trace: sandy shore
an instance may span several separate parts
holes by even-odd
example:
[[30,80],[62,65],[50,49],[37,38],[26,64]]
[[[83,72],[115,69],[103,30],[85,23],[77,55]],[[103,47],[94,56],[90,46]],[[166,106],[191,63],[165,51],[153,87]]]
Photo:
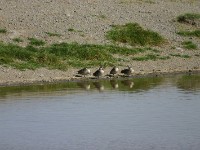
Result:
[[[143,27],[157,32],[167,39],[167,44],[156,48],[161,51],[162,55],[167,55],[173,53],[178,53],[182,55],[188,55],[192,57],[188,58],[173,57],[167,60],[147,61],[132,61],[131,64],[135,71],[133,75],[155,73],[170,73],[177,72],[200,71],[200,39],[196,38],[182,37],[175,33],[181,28],[174,20],[178,15],[186,13],[200,13],[200,0],[140,0],[63,0],[0,0],[0,28],[6,28],[9,32],[5,34],[0,34],[0,40],[7,43],[12,41],[13,38],[21,37],[24,41],[20,46],[26,46],[28,37],[33,37],[43,39],[48,43],[71,42],[99,44],[112,44],[107,40],[105,38],[105,33],[111,29],[111,25],[116,24],[124,24],[130,22],[137,22]],[[70,80],[77,79],[75,76],[78,69],[74,69],[72,68],[67,71],[53,70],[42,68],[35,70],[30,70],[20,71],[13,68],[0,66],[0,85],[10,85],[22,83],[47,82],[52,82],[62,80]],[[198,45],[198,50],[185,50],[180,43],[187,40],[191,40]],[[46,32],[59,33],[61,37],[51,37],[46,34]],[[108,67],[104,69],[107,75],[111,68]],[[67,30],[71,28],[79,32],[71,32]],[[119,68],[122,69],[128,64],[124,63],[124,65]],[[97,68],[91,68],[93,73]]]

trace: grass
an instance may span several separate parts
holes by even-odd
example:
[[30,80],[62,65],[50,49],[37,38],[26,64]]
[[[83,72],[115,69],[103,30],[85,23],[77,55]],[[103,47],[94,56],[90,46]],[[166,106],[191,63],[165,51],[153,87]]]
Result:
[[42,40],[34,38],[28,38],[29,42],[30,45],[37,46],[41,46],[45,45],[45,42]]
[[153,0],[120,0],[120,2],[118,3],[123,4],[129,4],[134,2],[137,3],[135,2],[140,3],[144,3],[155,4],[155,1]]
[[144,53],[149,51],[151,52],[158,53],[159,51],[160,50],[149,48],[150,47],[142,48],[132,48],[132,49],[120,47],[114,46],[107,46],[105,47],[110,53],[115,54],[124,55],[128,56],[129,55],[134,55],[140,53]]
[[69,28],[68,31],[72,32],[76,32],[76,30],[72,28]]
[[40,67],[57,68],[61,68],[65,67],[61,62],[62,60],[55,56],[55,55],[47,53],[44,51],[40,51],[39,49],[32,47],[34,46],[21,47],[14,44],[6,44],[0,43],[0,64],[3,65],[7,65],[12,66],[18,69],[35,69]]
[[192,56],[187,55],[175,54],[170,54],[170,56],[177,57],[186,58],[190,58]]
[[69,28],[68,30],[69,32],[73,32],[80,33],[80,37],[81,36],[83,35],[83,31],[74,29],[73,28]]
[[115,42],[126,43],[133,46],[138,45],[142,46],[151,45],[160,45],[164,41],[163,37],[162,37],[157,33],[150,30],[146,30],[144,29],[136,23],[127,23],[129,24],[121,25],[117,25],[113,26],[113,28],[109,31],[107,33],[106,37],[110,40],[114,41]]
[[155,61],[160,59],[161,60],[166,60],[171,58],[168,56],[161,56],[157,54],[148,54],[148,55],[137,57],[133,57],[132,60],[139,61],[146,61],[151,60]]
[[177,21],[181,23],[190,23],[190,22],[195,20],[200,19],[200,14],[192,13],[187,13],[182,15],[181,15],[177,17]]
[[7,30],[5,29],[1,29],[0,27],[0,33],[7,33]]
[[194,13],[187,13],[182,15],[181,15],[177,17],[177,21],[180,23],[188,23],[186,24],[196,25],[194,26],[193,26],[193,30],[186,30],[180,29],[182,30],[176,33],[182,36],[197,37],[199,38],[200,36],[200,31],[198,27],[199,26],[196,26],[200,21],[200,14]]
[[20,38],[15,38],[11,40],[15,41],[13,42],[19,43],[24,41]]
[[[77,67],[75,68],[84,67],[89,67],[102,65],[103,66],[109,66],[118,65],[121,61],[118,59],[124,59],[125,57],[134,55],[139,53],[150,52],[159,52],[158,50],[150,48],[124,48],[116,46],[110,45],[95,45],[89,44],[67,43],[53,44],[48,46],[38,47],[34,47],[33,45],[29,45],[25,47],[22,47],[15,44],[7,44],[0,42],[0,64],[3,65],[12,66],[18,69],[34,69],[44,67],[51,69],[58,69],[65,70],[70,67]],[[114,54],[118,55],[118,58],[114,57]]]
[[56,37],[60,37],[61,35],[62,34],[48,32],[44,32],[51,37],[56,36]]
[[98,18],[104,19],[108,18],[104,15],[102,14],[98,16],[100,17]]
[[197,49],[197,45],[195,44],[191,41],[186,41],[182,42],[183,47],[189,50]]
[[192,36],[200,38],[200,30],[196,30],[192,31],[181,31],[176,34],[178,34],[182,36]]

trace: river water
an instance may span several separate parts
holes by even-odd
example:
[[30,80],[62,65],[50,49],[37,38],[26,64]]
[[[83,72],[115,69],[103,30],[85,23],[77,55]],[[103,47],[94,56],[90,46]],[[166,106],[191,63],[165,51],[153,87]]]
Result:
[[41,85],[18,87],[0,87],[0,150],[200,150],[200,75],[176,75],[165,77],[155,77],[128,79],[120,80],[72,82],[49,85]]

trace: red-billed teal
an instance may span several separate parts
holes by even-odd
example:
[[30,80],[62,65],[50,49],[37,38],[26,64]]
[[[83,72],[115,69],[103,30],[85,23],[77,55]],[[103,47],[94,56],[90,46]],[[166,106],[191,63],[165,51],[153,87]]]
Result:
[[121,71],[121,74],[122,72],[125,76],[126,75],[130,76],[134,71],[129,65],[128,68]]
[[93,76],[98,77],[98,78],[104,74],[104,71],[102,67],[101,66],[98,70],[93,73]]
[[119,68],[115,66],[111,69],[110,74],[114,76],[116,74],[119,72]]
[[86,68],[84,68],[80,70],[79,69],[78,74],[84,75],[85,78],[85,75],[87,75],[91,73],[90,69]]

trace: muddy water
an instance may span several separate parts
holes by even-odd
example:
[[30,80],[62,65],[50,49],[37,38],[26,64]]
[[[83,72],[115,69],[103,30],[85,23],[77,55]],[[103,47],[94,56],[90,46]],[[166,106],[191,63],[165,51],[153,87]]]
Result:
[[164,77],[129,79],[122,80],[96,81],[74,82],[51,85],[41,85],[18,87],[0,87],[0,150],[152,150],[200,150],[200,75],[177,75],[179,76]]

